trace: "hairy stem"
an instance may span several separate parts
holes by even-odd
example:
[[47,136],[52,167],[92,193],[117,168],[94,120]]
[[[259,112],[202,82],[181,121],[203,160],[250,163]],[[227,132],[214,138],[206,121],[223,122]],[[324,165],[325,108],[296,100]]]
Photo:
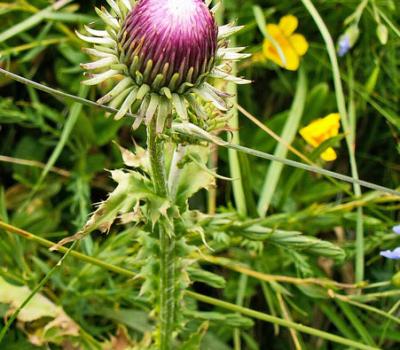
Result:
[[169,174],[168,185],[170,193],[171,200],[175,200],[178,188],[180,176],[182,169],[179,163],[184,159],[186,152],[186,147],[182,145],[177,145],[177,146],[173,156],[171,167]]
[[[158,341],[160,350],[168,350],[172,349],[172,345],[175,317],[175,241],[172,232],[168,232],[167,226],[162,223],[161,219],[154,229],[158,231],[160,242],[160,253],[159,314],[159,336]],[[163,143],[158,136],[156,132],[156,118],[155,118],[148,127],[147,143],[150,160],[152,181],[156,192],[159,196],[166,198],[168,195],[168,190],[166,176],[164,156],[164,150]]]
[[159,225],[160,243],[161,248],[160,265],[160,345],[160,350],[168,350],[172,349],[172,338],[174,329],[175,317],[175,245],[174,238],[170,236],[164,228]]

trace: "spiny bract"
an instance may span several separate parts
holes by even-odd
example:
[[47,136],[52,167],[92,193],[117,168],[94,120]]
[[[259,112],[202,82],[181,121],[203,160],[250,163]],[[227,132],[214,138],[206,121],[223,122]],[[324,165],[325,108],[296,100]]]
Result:
[[132,127],[137,128],[144,120],[147,125],[156,116],[158,133],[163,131],[167,120],[174,118],[183,121],[198,121],[207,119],[207,113],[202,102],[211,103],[221,111],[228,111],[226,99],[229,95],[215,88],[211,83],[215,78],[240,84],[248,83],[249,81],[230,75],[230,62],[244,58],[249,56],[240,52],[244,48],[228,48],[227,38],[242,28],[230,24],[218,27],[214,18],[215,8],[211,9],[201,0],[141,0],[137,1],[123,0],[106,0],[111,7],[110,11],[104,8],[95,10],[106,25],[105,30],[95,30],[85,26],[89,36],[77,33],[82,40],[94,44],[94,48],[84,50],[90,55],[97,58],[96,61],[82,65],[83,69],[96,71],[84,83],[88,85],[97,85],[111,78],[118,82],[113,89],[97,101],[102,104],[108,103],[119,111],[114,118],[119,119],[131,112],[137,116]]

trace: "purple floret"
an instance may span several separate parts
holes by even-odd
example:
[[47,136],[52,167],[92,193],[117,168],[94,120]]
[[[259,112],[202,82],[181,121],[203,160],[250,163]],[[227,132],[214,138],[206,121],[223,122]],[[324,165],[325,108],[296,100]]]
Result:
[[[166,86],[175,73],[179,73],[180,83],[195,83],[199,77],[208,71],[216,54],[218,30],[214,17],[208,8],[202,0],[140,0],[134,8],[128,15],[120,36],[121,45],[120,49],[129,65],[133,63],[135,58],[138,62],[135,70],[146,74],[145,81],[151,84],[158,74],[164,74]],[[149,60],[154,61],[150,73],[146,72],[146,67]]]

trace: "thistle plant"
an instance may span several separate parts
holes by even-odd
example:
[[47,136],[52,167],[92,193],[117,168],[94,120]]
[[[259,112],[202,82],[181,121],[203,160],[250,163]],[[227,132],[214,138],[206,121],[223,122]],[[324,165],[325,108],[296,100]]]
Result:
[[[97,85],[110,80],[115,81],[115,86],[97,102],[119,109],[114,118],[119,119],[129,114],[134,116],[133,129],[137,128],[144,122],[147,129],[147,151],[137,147],[135,153],[122,149],[125,165],[138,169],[112,171],[112,177],[119,184],[115,190],[93,215],[80,235],[84,235],[96,229],[107,231],[114,220],[119,216],[125,224],[133,224],[141,229],[136,239],[141,245],[136,259],[141,267],[140,275],[145,279],[140,292],[153,304],[158,325],[154,337],[154,347],[165,350],[175,348],[174,340],[185,325],[182,293],[194,277],[215,285],[221,278],[188,265],[195,265],[188,257],[197,247],[191,243],[190,237],[197,236],[205,243],[204,231],[192,220],[197,214],[189,210],[188,198],[202,188],[214,185],[214,175],[206,169],[208,148],[191,144],[172,135],[170,129],[172,122],[189,123],[206,131],[223,126],[226,120],[224,113],[229,110],[228,94],[216,88],[213,83],[217,79],[241,84],[249,81],[230,75],[231,62],[249,56],[241,52],[244,48],[229,48],[227,38],[241,28],[230,24],[218,28],[214,17],[215,8],[210,10],[207,4],[200,0],[141,0],[136,2],[125,0],[107,0],[111,10],[103,8],[96,10],[106,27],[101,30],[86,27],[87,35],[78,33],[78,37],[95,46],[84,50],[96,61],[81,65],[91,72],[84,84]],[[186,340],[180,338],[181,345]]]
[[[0,349],[51,348],[120,350],[302,348],[397,349],[399,334],[400,257],[399,192],[399,94],[398,33],[399,12],[393,1],[325,1],[321,15],[312,0],[280,1],[276,13],[277,2],[223,0],[225,9],[209,8],[210,2],[197,0],[111,0],[96,12],[83,0],[58,0],[43,9],[46,1],[0,0],[0,140]],[[222,25],[226,16],[248,25],[241,33],[233,24]],[[236,42],[245,45],[254,58],[237,62],[246,55],[241,48],[231,48]],[[237,89],[234,83],[247,83],[234,72],[248,76],[256,83]],[[111,234],[85,238],[81,245],[77,240],[98,231]],[[87,44],[74,35],[72,28],[83,24],[78,34]],[[78,233],[56,244],[70,232]]]

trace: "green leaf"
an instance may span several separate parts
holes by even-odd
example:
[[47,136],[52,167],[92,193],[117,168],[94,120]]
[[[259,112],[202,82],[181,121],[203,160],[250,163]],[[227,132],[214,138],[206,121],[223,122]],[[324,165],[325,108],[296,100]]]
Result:
[[189,339],[182,344],[179,348],[179,349],[184,350],[198,350],[202,341],[202,340],[208,329],[208,322],[203,322],[200,326],[197,331],[192,333]]
[[[204,167],[198,165],[192,162],[189,162],[184,165],[181,173],[177,191],[176,203],[180,206],[186,206],[188,199],[190,198],[201,189],[206,189],[215,185],[215,177],[208,171],[204,170]],[[200,162],[206,166],[209,153],[209,149],[207,147],[195,146],[190,146],[187,150],[187,155],[191,155]]]
[[119,309],[103,308],[99,310],[99,315],[102,316],[106,315],[110,319],[123,324],[132,329],[141,333],[148,332],[152,330],[152,326],[149,321],[149,317],[148,313],[143,311],[132,309]]
[[226,282],[224,278],[211,272],[196,268],[191,267],[186,270],[188,271],[191,281],[201,282],[215,288],[225,288],[226,284]]
[[330,298],[327,293],[326,289],[322,287],[314,285],[298,285],[297,288],[301,290],[304,294],[314,299],[328,299]]
[[185,310],[184,313],[188,316],[197,319],[212,321],[217,322],[223,322],[224,326],[234,327],[232,328],[239,327],[248,328],[253,327],[254,323],[252,319],[245,317],[239,314],[230,314],[215,312],[203,312],[199,311]]
[[[304,110],[306,111],[302,120],[305,125],[308,124],[315,119],[320,118],[326,110],[327,106],[331,103],[329,98],[330,94],[329,85],[325,82],[321,82],[313,87],[308,93],[306,104]],[[336,107],[333,104],[332,108]]]
[[157,196],[154,192],[152,184],[149,179],[138,172],[132,171],[116,170],[111,172],[112,178],[118,184],[115,190],[111,193],[107,199],[100,204],[98,208],[92,215],[82,230],[76,234],[62,240],[58,245],[65,245],[65,244],[82,238],[89,234],[97,229],[104,233],[109,231],[116,218],[120,216],[123,223],[134,223],[145,219],[142,214],[141,208],[137,206],[141,200],[146,200],[148,215],[154,225],[161,215],[166,216],[166,211],[170,205],[168,200]]

